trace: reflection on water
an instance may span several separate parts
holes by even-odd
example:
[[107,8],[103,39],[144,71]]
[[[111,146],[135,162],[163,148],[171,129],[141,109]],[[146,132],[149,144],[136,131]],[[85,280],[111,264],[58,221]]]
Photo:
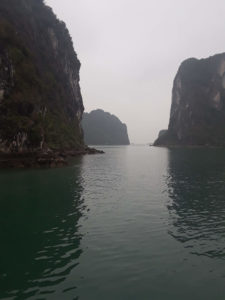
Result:
[[200,300],[223,299],[224,291],[225,206],[225,156],[223,150],[207,149],[178,149],[168,150],[160,148],[140,147],[106,147],[104,155],[88,156],[75,160],[73,166],[54,170],[0,171],[0,300],[7,300],[78,300],[135,300],[139,299],[168,300]]
[[[0,295],[1,299],[41,299],[51,298],[55,300],[54,295],[66,294],[64,299],[76,299],[74,296],[76,286],[74,282],[69,282],[61,285],[72,269],[76,267],[77,261],[82,252],[80,248],[80,242],[82,237],[79,231],[79,220],[86,209],[82,197],[82,180],[80,174],[81,161],[74,167],[69,167],[64,169],[32,171],[6,172],[0,173],[1,189],[0,214],[0,238],[1,242],[0,257],[0,280],[1,284]],[[74,298],[70,297],[70,290],[73,296]]]
[[225,191],[225,159],[224,150],[216,149],[173,149],[168,152],[168,172],[167,183],[169,194],[171,200],[168,205],[171,223],[169,227],[169,232],[175,239],[184,244],[184,248],[189,248],[191,253],[199,255],[204,255],[210,257],[215,257],[225,259]]

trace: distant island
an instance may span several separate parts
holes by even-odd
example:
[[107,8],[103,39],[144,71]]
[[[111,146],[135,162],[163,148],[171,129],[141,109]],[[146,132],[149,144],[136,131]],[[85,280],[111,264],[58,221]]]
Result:
[[154,143],[155,146],[172,146],[176,145],[191,146],[216,146],[225,147],[225,52],[205,59],[199,59],[191,58],[183,62],[180,67],[174,81],[172,93],[172,101],[169,125],[168,130],[160,131],[158,138]]
[[84,113],[82,123],[84,134],[84,140],[87,145],[129,145],[130,143],[127,130],[127,126],[120,121],[117,117],[111,114],[100,109],[91,111],[90,113]]

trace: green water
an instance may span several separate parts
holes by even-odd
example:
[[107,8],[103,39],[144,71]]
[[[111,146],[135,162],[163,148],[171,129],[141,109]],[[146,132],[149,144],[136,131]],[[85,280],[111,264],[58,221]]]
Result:
[[106,154],[81,157],[74,160],[71,166],[62,169],[40,170],[0,171],[0,299],[7,300],[11,299],[88,300],[173,300],[225,300],[225,151],[216,149],[175,149],[171,150],[149,147],[130,147],[104,147]]

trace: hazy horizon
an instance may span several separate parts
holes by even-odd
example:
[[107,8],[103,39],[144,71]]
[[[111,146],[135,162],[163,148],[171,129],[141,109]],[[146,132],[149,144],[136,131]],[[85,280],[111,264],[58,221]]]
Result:
[[225,7],[225,3],[221,0],[214,2],[208,0],[188,1],[170,0],[166,2],[161,0],[63,0],[46,0],[46,4],[52,7],[57,16],[66,23],[73,40],[75,50],[81,63],[80,82],[85,111],[89,112],[94,109],[102,109],[119,117],[121,121],[127,125],[130,141],[134,143],[146,143],[151,142],[157,137],[159,130],[167,128],[169,119],[172,86],[174,78],[181,62],[189,57],[204,58],[225,51],[225,45],[222,37],[225,30],[225,21],[223,14]]

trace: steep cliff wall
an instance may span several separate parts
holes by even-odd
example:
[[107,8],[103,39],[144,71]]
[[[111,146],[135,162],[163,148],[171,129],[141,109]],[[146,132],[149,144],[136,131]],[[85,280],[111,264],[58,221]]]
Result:
[[127,126],[120,121],[117,117],[109,113],[99,109],[93,111],[89,113],[84,113],[82,124],[84,132],[84,137],[86,145],[128,145],[130,144],[128,135],[127,130]]
[[79,84],[79,75],[80,63],[74,50],[71,38],[64,23],[58,20],[50,8],[45,5],[42,0],[0,0],[0,7],[0,153],[20,153],[53,150],[80,150],[84,148],[82,129],[80,125],[83,111],[83,104]]
[[225,146],[225,52],[205,59],[198,60],[193,58],[184,61],[181,65],[175,78],[172,93],[172,101],[169,125],[168,130],[155,141],[155,145],[200,145]]

